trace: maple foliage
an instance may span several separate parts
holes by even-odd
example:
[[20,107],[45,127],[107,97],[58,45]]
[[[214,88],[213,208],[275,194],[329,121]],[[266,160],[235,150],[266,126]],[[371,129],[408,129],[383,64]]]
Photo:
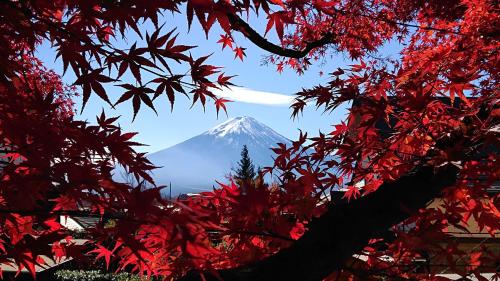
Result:
[[[498,152],[499,111],[498,104],[498,27],[500,23],[496,2],[487,0],[425,1],[328,1],[272,0],[210,1],[190,0],[150,1],[2,1],[0,23],[0,158],[0,264],[16,264],[35,275],[35,265],[43,265],[42,255],[57,260],[70,257],[80,260],[103,259],[108,266],[116,260],[117,269],[184,280],[226,277],[236,280],[279,280],[292,280],[301,276],[306,280],[336,280],[342,276],[362,280],[376,277],[415,280],[444,280],[434,272],[418,273],[413,263],[426,253],[446,262],[446,269],[464,276],[475,275],[479,280],[483,265],[498,262],[498,252],[483,245],[481,251],[463,252],[450,238],[449,227],[467,231],[468,222],[474,218],[480,230],[496,238],[499,228],[498,197],[487,190],[499,177]],[[265,59],[281,72],[288,68],[302,75],[315,61],[322,60],[331,52],[346,54],[353,63],[345,68],[329,69],[329,83],[300,90],[291,106],[292,116],[297,118],[310,103],[328,112],[350,103],[349,117],[330,131],[313,137],[302,134],[291,146],[276,144],[275,166],[264,169],[278,178],[278,182],[265,184],[262,176],[243,188],[230,183],[187,200],[165,201],[149,172],[155,168],[142,153],[135,152],[134,133],[122,132],[115,117],[97,116],[95,125],[74,119],[74,99],[81,97],[84,106],[93,94],[112,107],[131,102],[134,120],[144,106],[156,112],[157,97],[165,96],[172,108],[179,93],[204,106],[212,99],[218,115],[229,100],[216,96],[213,91],[232,85],[231,77],[221,72],[221,67],[209,64],[210,56],[193,57],[189,51],[196,47],[180,43],[174,27],[162,22],[162,14],[185,12],[188,26],[193,29],[197,20],[206,34],[217,24],[224,34],[214,40],[234,52],[234,59],[244,60],[247,53],[236,37],[237,33],[271,54]],[[397,192],[397,185],[410,179],[441,187],[432,193],[424,186],[415,194],[423,196],[417,205],[394,204],[400,209],[376,218],[384,228],[375,232],[390,232],[390,239],[371,232],[372,237],[354,236],[336,249],[335,241],[328,241],[320,251],[337,250],[338,259],[326,265],[315,256],[293,257],[325,229],[330,230],[332,221],[343,223],[346,229],[363,222],[346,222],[336,210],[349,211],[372,227],[370,213],[358,202],[373,202],[385,194],[404,197]],[[36,49],[44,42],[50,42],[65,70],[75,75],[72,86],[63,85],[61,78],[36,59]],[[86,230],[85,244],[78,243],[57,219],[73,215],[99,217],[98,226]],[[376,53],[390,41],[399,41],[404,47],[397,58],[379,58]],[[116,165],[121,165],[136,179],[136,184],[116,182],[111,175]],[[119,48],[113,41],[126,38],[127,32],[135,32],[142,40]],[[265,23],[262,36],[245,19],[251,14]],[[354,270],[345,263],[354,255],[365,255],[367,261]],[[332,203],[329,194],[342,189],[344,200]],[[151,22],[155,28],[151,34],[140,29],[139,22]],[[437,196],[442,199],[438,207],[425,208],[427,202]],[[274,28],[280,42],[274,43],[265,37]],[[189,71],[173,73],[174,63],[184,65]],[[259,268],[287,269],[277,274]],[[124,73],[130,73],[133,81],[122,81]],[[289,265],[296,259],[305,263],[298,266]],[[121,95],[110,96],[109,86]],[[457,266],[462,260],[470,261],[466,267]],[[410,178],[420,173],[430,178]]]

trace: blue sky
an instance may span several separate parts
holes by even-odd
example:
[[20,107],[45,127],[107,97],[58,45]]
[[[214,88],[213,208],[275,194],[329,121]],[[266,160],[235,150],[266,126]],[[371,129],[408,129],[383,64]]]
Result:
[[[262,58],[269,53],[259,49],[243,37],[236,37],[237,45],[247,48],[245,61],[235,60],[233,52],[227,48],[221,52],[221,45],[216,43],[222,33],[218,26],[214,25],[207,40],[198,22],[194,21],[191,30],[187,34],[187,21],[184,14],[174,16],[169,14],[163,18],[165,32],[175,27],[179,33],[178,43],[186,45],[198,45],[192,51],[193,57],[212,54],[207,62],[213,65],[223,66],[226,75],[239,75],[231,80],[238,86],[245,87],[245,91],[238,91],[237,100],[228,104],[228,117],[221,113],[217,119],[214,106],[208,103],[205,113],[199,103],[190,109],[191,101],[182,95],[178,95],[172,113],[166,97],[160,97],[154,102],[159,116],[144,105],[133,123],[132,120],[132,106],[130,102],[121,103],[116,109],[110,109],[97,95],[92,95],[84,111],[76,118],[95,122],[95,116],[104,109],[108,116],[121,116],[119,123],[125,131],[140,132],[135,140],[148,145],[147,147],[139,147],[138,151],[154,152],[173,145],[199,134],[231,117],[244,116],[251,116],[264,123],[286,137],[294,140],[298,135],[298,129],[308,132],[310,136],[317,135],[319,130],[326,132],[335,124],[346,117],[346,109],[340,109],[333,113],[324,114],[313,106],[306,108],[302,117],[295,120],[290,119],[291,111],[284,100],[298,91],[327,81],[327,77],[319,75],[320,70],[327,74],[340,66],[353,63],[340,55],[332,56],[324,66],[314,65],[301,76],[287,69],[279,75],[274,65],[262,66]],[[47,44],[43,44],[37,51],[37,56],[44,61],[47,66],[62,74],[62,63],[60,59],[55,60],[55,51]],[[140,40],[134,32],[128,32],[126,41],[120,40],[115,43],[125,48]],[[121,88],[110,86],[106,88],[111,101],[116,101],[122,92]],[[250,103],[255,96],[275,101],[273,105]],[[251,18],[255,28],[263,35],[265,28],[265,18],[258,22]],[[74,83],[74,75],[69,69],[63,77],[64,82]],[[121,79],[125,83],[133,81],[131,74],[127,72]],[[147,23],[139,25],[143,30],[151,30],[152,25]],[[269,41],[278,42],[272,30],[268,35]],[[399,48],[389,45],[385,53],[391,53]],[[185,66],[174,66],[174,72],[184,70]],[[81,109],[81,98],[76,100],[78,109]],[[266,93],[280,94],[270,96]]]

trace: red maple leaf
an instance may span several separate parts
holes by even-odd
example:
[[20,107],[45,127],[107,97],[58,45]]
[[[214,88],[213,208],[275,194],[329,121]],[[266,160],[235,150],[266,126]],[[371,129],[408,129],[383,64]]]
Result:
[[227,116],[226,104],[227,102],[231,102],[233,101],[223,98],[216,98],[214,103],[215,103],[217,115],[218,116],[220,108],[222,108],[226,114]]
[[225,35],[220,35],[221,38],[216,42],[222,44],[222,50],[227,46],[232,49],[234,41],[233,40],[231,36],[227,34],[223,34]]
[[235,59],[238,58],[242,61],[243,61],[243,57],[246,56],[245,52],[244,52],[246,49],[247,48],[237,47],[233,50],[235,53]]
[[348,186],[346,191],[345,192],[343,196],[343,198],[347,198],[348,200],[349,203],[351,199],[351,198],[356,199],[359,197],[360,193],[359,189],[357,187],[353,186]]

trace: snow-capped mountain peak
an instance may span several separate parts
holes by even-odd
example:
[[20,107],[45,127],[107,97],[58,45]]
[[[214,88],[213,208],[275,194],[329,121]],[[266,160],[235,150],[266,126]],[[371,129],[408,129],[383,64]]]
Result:
[[217,137],[223,137],[229,134],[241,134],[239,133],[255,134],[259,133],[260,129],[267,127],[251,117],[245,116],[235,117],[228,120],[207,131],[206,134],[213,135]]
[[223,139],[229,143],[238,140],[237,142],[241,144],[250,141],[256,142],[269,147],[274,146],[279,142],[289,143],[289,140],[264,124],[251,117],[245,116],[232,118],[224,122],[209,130],[202,135],[214,137],[217,139]]

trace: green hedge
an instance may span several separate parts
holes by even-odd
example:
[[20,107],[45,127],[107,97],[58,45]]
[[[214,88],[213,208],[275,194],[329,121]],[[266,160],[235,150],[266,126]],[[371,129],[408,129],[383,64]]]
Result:
[[55,277],[60,281],[143,281],[147,279],[142,279],[138,276],[127,273],[103,273],[99,271],[95,270],[60,270],[55,273]]

